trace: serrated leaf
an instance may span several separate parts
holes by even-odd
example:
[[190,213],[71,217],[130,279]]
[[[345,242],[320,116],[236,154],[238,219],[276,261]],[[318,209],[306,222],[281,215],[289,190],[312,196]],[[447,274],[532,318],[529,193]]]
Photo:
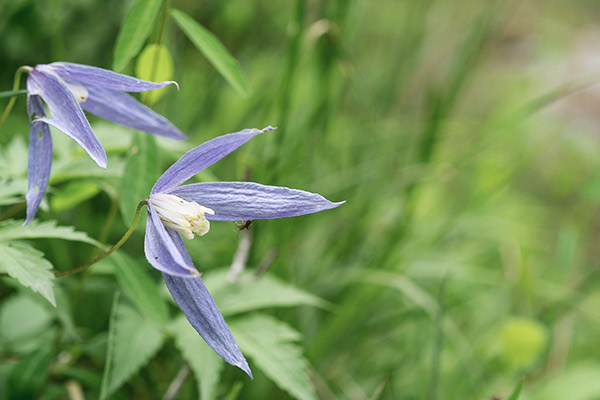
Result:
[[90,199],[98,194],[102,189],[96,184],[86,181],[72,181],[59,191],[55,192],[50,199],[50,203],[51,209],[55,212],[62,212],[73,208],[85,201]]
[[19,361],[19,362],[12,370],[9,379],[9,398],[17,400],[20,399],[33,399],[45,381],[47,376],[52,359],[52,350],[48,347],[42,347],[34,351]]
[[16,240],[21,239],[44,238],[52,238],[83,242],[99,247],[103,246],[98,242],[91,238],[85,233],[75,231],[72,226],[57,226],[55,221],[48,221],[40,222],[34,220],[24,227],[21,223],[13,220],[8,220],[0,223],[0,241]]
[[150,34],[157,16],[160,10],[162,0],[138,0],[133,6],[127,15],[118,36],[114,51],[113,69],[116,71],[122,71],[131,59],[136,56]]
[[216,36],[209,31],[188,15],[180,10],[172,9],[171,14],[177,24],[188,38],[237,92],[246,98],[249,94],[249,90],[238,61],[234,58]]
[[[156,44],[149,44],[143,51],[137,59],[135,71],[136,76],[141,79],[151,81],[168,81],[172,79],[173,73],[173,60],[169,51],[164,45]],[[153,104],[163,96],[169,88],[163,88],[142,93],[142,100],[149,105]]]
[[117,309],[114,321],[114,334],[109,339],[109,347],[111,350],[112,367],[108,379],[106,396],[108,396],[119,388],[135,373],[151,359],[158,351],[161,347],[163,342],[163,334],[153,321],[142,316],[134,309],[125,305],[120,305]]
[[10,242],[6,243],[0,243],[0,272],[5,272],[24,286],[28,287],[44,296],[52,305],[56,306],[54,295],[52,288],[53,284],[54,276],[50,271],[52,268],[52,264],[43,257],[43,253],[26,244],[17,242]]
[[265,275],[255,280],[251,272],[245,272],[235,284],[230,284],[227,280],[227,270],[221,270],[205,275],[204,280],[223,315],[230,315],[270,307],[286,307],[306,305],[324,308],[328,308],[328,303],[317,297],[271,276]]
[[229,326],[242,352],[252,358],[253,363],[267,376],[281,388],[286,391],[293,397],[300,400],[312,400],[317,398],[311,383],[307,360],[302,355],[302,348],[293,342],[300,341],[300,334],[284,323],[266,315],[257,314],[231,321]]
[[224,366],[224,362],[203,340],[189,323],[186,318],[182,315],[175,320],[172,326],[172,330],[176,344],[182,356],[190,366],[196,377],[200,399],[205,400],[215,399],[216,395],[217,386],[219,382],[219,377]]
[[151,189],[155,182],[159,174],[157,158],[158,158],[158,152],[154,137],[150,135],[136,132],[133,138],[131,148],[131,154],[127,162],[120,186],[120,191],[121,201],[120,205],[121,211],[125,224],[128,225],[132,222],[138,203],[148,197]]
[[140,264],[122,252],[117,251],[101,262],[104,262],[112,264],[117,280],[121,289],[136,306],[140,312],[151,319],[159,325],[166,325],[168,318],[168,309],[163,297],[159,295],[159,289],[155,283],[144,270]]

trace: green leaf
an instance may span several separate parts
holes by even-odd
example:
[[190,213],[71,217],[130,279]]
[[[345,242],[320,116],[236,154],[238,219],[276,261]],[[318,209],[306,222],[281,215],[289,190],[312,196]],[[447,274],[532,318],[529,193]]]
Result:
[[235,284],[230,284],[227,280],[227,270],[222,270],[206,275],[204,279],[220,309],[222,315],[230,315],[270,307],[288,307],[306,305],[324,308],[330,307],[327,302],[313,295],[268,275],[255,279],[251,272],[245,272]]
[[65,181],[77,179],[98,178],[104,179],[119,178],[123,175],[124,163],[121,159],[110,159],[110,168],[104,169],[100,168],[88,158],[77,158],[79,159],[58,160],[52,165],[53,172],[49,181],[51,185],[54,185]]
[[136,132],[133,138],[131,148],[131,154],[127,162],[120,186],[121,204],[120,202],[121,211],[125,224],[128,225],[132,222],[138,202],[148,198],[151,189],[159,174],[158,165],[158,152],[154,137],[150,135]]
[[6,272],[10,276],[16,279],[24,286],[28,287],[44,296],[52,305],[56,306],[54,295],[52,288],[54,276],[50,271],[52,267],[51,263],[44,258],[41,252],[26,244],[17,242],[0,243],[0,272]]
[[249,96],[249,91],[239,63],[228,51],[218,38],[188,15],[181,11],[172,8],[171,15],[184,33],[194,44],[199,50],[238,93],[245,97]]
[[140,312],[160,325],[166,325],[168,318],[168,309],[163,297],[159,295],[159,289],[155,283],[144,270],[144,268],[136,261],[122,252],[117,251],[107,258],[101,261],[112,264],[118,282],[121,289],[136,306]]
[[[173,73],[173,60],[168,49],[164,45],[154,44],[149,44],[143,51],[138,58],[135,71],[136,76],[141,79],[155,82],[158,81],[167,81],[172,79]],[[142,93],[142,100],[149,105],[153,104],[161,98],[170,88],[167,87]]]
[[145,318],[139,314],[132,308],[123,304],[117,308],[115,319],[113,321],[115,325],[114,335],[109,338],[109,347],[112,352],[111,358],[112,362],[111,373],[109,374],[106,395],[108,396],[115,391],[143,366],[160,350],[163,342],[163,335],[161,331],[152,320]]
[[116,71],[122,71],[131,59],[136,56],[151,32],[153,25],[160,10],[162,0],[138,0],[133,6],[126,17],[122,27],[118,35],[114,51],[113,69]]
[[27,191],[27,179],[12,179],[8,180],[0,179],[0,205],[10,205],[20,203],[24,201],[24,195]]
[[50,202],[51,209],[55,212],[62,212],[73,208],[81,203],[94,197],[101,191],[101,188],[95,183],[84,181],[74,181],[68,183],[65,187],[58,191],[51,197]]
[[293,342],[299,341],[301,337],[299,333],[287,325],[269,316],[258,314],[231,321],[229,326],[242,352],[250,356],[258,368],[281,388],[289,393],[292,397],[302,400],[311,400],[317,398],[311,384],[308,363],[302,355],[302,348]]
[[34,220],[24,227],[18,221],[11,220],[0,223],[0,241],[4,242],[10,240],[40,238],[52,238],[83,242],[99,247],[103,246],[98,242],[91,238],[85,233],[75,231],[73,227],[69,226],[57,226],[55,221],[48,221],[40,222]]
[[518,400],[524,381],[523,377],[522,379],[519,380],[513,391],[507,400]]
[[183,315],[182,315],[173,322],[172,330],[175,340],[176,345],[196,376],[200,398],[204,400],[208,400],[216,398],[217,386],[219,382],[219,377],[224,366],[224,362],[204,341]]
[[[47,309],[29,296],[24,294],[20,294],[12,297],[4,301],[0,310],[0,336],[4,342],[14,343],[24,341],[37,336],[49,329],[51,321],[51,316]],[[27,315],[27,319],[22,317]]]
[[222,400],[237,400],[239,397],[243,388],[243,382],[239,381],[237,381],[232,387],[227,395],[222,398]]
[[[104,400],[109,396],[108,389],[110,378],[112,374],[112,366],[113,362],[116,332],[116,322],[119,305],[120,292],[116,290],[113,296],[108,333],[108,339],[106,345],[106,356],[99,397],[100,400]],[[92,353],[95,353],[95,346],[92,346]]]
[[9,379],[9,398],[17,400],[20,399],[33,399],[45,381],[47,376],[52,359],[52,350],[48,347],[43,347],[36,350],[21,360],[12,370]]
[[600,398],[600,379],[597,378],[600,376],[600,366],[595,362],[591,362],[579,361],[569,368],[539,382],[528,394],[527,399],[532,400],[564,399],[573,400],[595,400]]

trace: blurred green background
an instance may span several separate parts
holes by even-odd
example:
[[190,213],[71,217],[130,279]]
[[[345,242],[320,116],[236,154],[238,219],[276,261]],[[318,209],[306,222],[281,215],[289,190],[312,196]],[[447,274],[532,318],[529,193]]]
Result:
[[[213,32],[239,61],[251,93],[246,99],[238,94],[169,19],[163,40],[174,60],[173,76],[182,90],[169,90],[153,107],[190,136],[187,143],[160,142],[155,178],[184,151],[215,136],[247,128],[275,125],[279,130],[260,136],[201,175],[199,179],[249,180],[318,192],[333,201],[347,200],[339,209],[292,219],[254,222],[248,269],[285,282],[326,301],[319,306],[269,307],[260,312],[299,332],[294,353],[312,387],[305,396],[291,390],[294,398],[353,399],[506,399],[524,375],[522,399],[600,399],[600,283],[597,238],[600,231],[600,89],[593,85],[600,76],[600,3],[594,1],[350,0],[272,2],[264,0],[191,1],[173,0],[172,4]],[[87,274],[55,281],[67,300],[59,313],[5,277],[0,286],[0,392],[6,397],[25,356],[42,343],[54,343],[37,396],[44,398],[73,398],[73,384],[88,398],[98,398],[104,369],[111,306],[118,284],[110,265],[97,265]],[[116,37],[132,2],[90,0],[4,1],[0,5],[0,80],[2,90],[10,90],[18,66],[67,61],[111,68]],[[96,171],[92,161],[62,134],[54,132],[56,154],[47,206],[38,213],[38,220],[55,219],[107,244],[117,241],[130,220],[117,215],[122,170],[134,135],[90,115],[90,121],[109,154],[109,171],[78,177],[70,163],[79,162],[86,171]],[[161,399],[185,362],[170,340],[114,394],[115,398]],[[214,223],[209,235],[186,243],[197,267],[207,275],[228,267],[243,235],[233,223]],[[290,396],[281,380],[255,364],[250,356],[254,382],[232,367],[225,366],[214,394],[217,398],[280,399]],[[26,177],[25,149],[29,129],[23,96],[0,130],[3,168],[13,181]],[[40,238],[32,242],[60,271],[74,268],[95,254],[91,246]],[[143,266],[142,228],[122,251]],[[2,218],[24,218],[22,198],[2,208]],[[197,398],[196,376],[186,377],[178,398]],[[15,344],[17,333],[7,327],[26,325],[29,345]],[[145,267],[144,272],[159,284],[158,272]],[[134,75],[134,61],[123,72]],[[169,305],[172,317],[181,313]],[[149,43],[158,37],[154,28]]]

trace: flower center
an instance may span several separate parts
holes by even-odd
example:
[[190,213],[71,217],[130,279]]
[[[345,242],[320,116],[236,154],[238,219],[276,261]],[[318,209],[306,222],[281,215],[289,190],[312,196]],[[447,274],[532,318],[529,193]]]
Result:
[[205,213],[215,215],[212,209],[202,206],[195,202],[189,202],[182,199],[177,196],[163,193],[158,193],[150,196],[151,203],[165,227],[170,228],[180,233],[187,239],[193,239],[195,233],[200,236],[205,235],[210,229],[210,223],[205,217]]
[[43,71],[48,74],[50,74],[57,78],[60,82],[66,86],[69,91],[73,94],[77,102],[80,103],[86,101],[89,95],[88,90],[83,86],[66,82],[62,77],[51,68],[46,65],[39,65],[35,67]]
[[88,91],[85,87],[64,82],[64,79],[63,82],[69,90],[74,96],[78,103],[81,103],[87,100],[88,96]]

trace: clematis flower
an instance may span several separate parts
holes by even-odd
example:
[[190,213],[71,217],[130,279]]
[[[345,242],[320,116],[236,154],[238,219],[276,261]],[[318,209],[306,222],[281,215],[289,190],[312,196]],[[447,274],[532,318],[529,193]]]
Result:
[[[156,83],[141,80],[100,68],[70,63],[58,62],[46,65],[38,65],[30,69],[27,81],[28,111],[31,120],[29,139],[28,171],[27,214],[25,225],[34,218],[47,186],[52,162],[52,143],[48,125],[52,125],[76,141],[100,167],[106,168],[107,160],[105,151],[93,132],[82,110],[83,109],[108,120],[145,132],[178,140],[185,139],[185,135],[166,119],[124,92],[140,92],[157,89],[176,83],[172,81]],[[51,117],[46,116],[43,101],[47,104]]]
[[165,282],[175,301],[182,310],[191,324],[211,348],[227,362],[242,369],[252,378],[251,371],[214,301],[204,285],[199,273],[194,266],[181,237],[188,239],[208,233],[211,221],[225,221],[271,219],[303,215],[337,207],[345,202],[332,203],[318,194],[284,187],[267,186],[251,182],[219,182],[197,183],[179,186],[203,169],[216,162],[242,145],[255,136],[275,128],[269,127],[262,130],[250,129],[221,136],[204,143],[186,153],[159,178],[151,191],[147,204],[148,213],[144,246],[146,256],[151,265],[162,272]]

